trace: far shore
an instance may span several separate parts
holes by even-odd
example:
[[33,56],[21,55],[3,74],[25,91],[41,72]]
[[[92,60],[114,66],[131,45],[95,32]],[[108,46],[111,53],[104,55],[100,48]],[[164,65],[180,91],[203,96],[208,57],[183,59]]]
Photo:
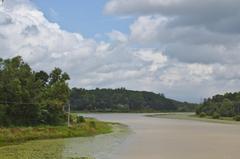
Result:
[[178,113],[159,113],[150,115],[146,115],[147,117],[162,118],[172,119],[187,120],[199,121],[206,122],[216,123],[227,124],[240,124],[240,122],[238,121],[236,121],[231,118],[223,117],[219,119],[213,119],[213,118],[208,116],[204,117],[200,117],[198,116],[194,113],[184,113],[180,112]]

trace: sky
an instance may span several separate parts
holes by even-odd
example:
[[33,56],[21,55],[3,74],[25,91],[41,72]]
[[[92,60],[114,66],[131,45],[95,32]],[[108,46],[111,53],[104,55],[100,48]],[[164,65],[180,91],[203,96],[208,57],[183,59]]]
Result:
[[72,0],[5,0],[4,4],[0,5],[0,57],[9,58],[19,55],[35,69],[49,71],[55,67],[59,67],[71,75],[70,86],[90,89],[97,88],[113,88],[124,87],[128,89],[152,91],[159,93],[163,93],[168,97],[183,101],[200,102],[205,98],[220,93],[239,91],[240,85],[240,19],[239,0],[133,0],[129,1],[123,0],[90,0],[86,1]]

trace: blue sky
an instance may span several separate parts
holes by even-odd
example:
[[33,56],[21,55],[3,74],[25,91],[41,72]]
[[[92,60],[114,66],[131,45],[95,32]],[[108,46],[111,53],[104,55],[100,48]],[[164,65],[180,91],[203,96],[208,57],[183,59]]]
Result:
[[50,21],[56,22],[63,28],[61,29],[67,30],[71,32],[76,32],[80,33],[86,37],[93,37],[97,34],[102,34],[103,38],[105,33],[111,32],[113,30],[118,30],[125,33],[129,33],[129,26],[133,20],[132,18],[128,19],[105,14],[104,11],[104,7],[108,0],[64,0],[58,1],[60,0],[33,0],[33,1],[39,9],[43,11],[46,16]]

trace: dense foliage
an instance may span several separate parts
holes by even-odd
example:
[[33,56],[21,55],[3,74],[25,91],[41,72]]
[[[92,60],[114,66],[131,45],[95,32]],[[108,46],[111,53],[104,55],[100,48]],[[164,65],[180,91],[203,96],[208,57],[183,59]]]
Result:
[[68,74],[64,73],[58,68],[56,68],[49,74],[43,71],[36,72],[32,70],[30,66],[22,60],[22,58],[18,56],[11,59],[5,59],[7,60],[0,59],[0,126],[18,125],[22,126],[23,125],[54,124],[62,123],[65,117],[63,109],[68,99],[70,94],[70,90],[66,81],[69,80]]
[[180,102],[170,99],[166,98],[163,94],[156,94],[151,92],[141,91],[136,91],[126,90],[125,88],[113,89],[101,89],[89,90],[83,89],[73,88],[71,92],[70,100],[72,109],[79,111],[98,111],[121,112],[135,112],[158,111],[194,111],[195,105],[184,102]]
[[236,93],[227,93],[223,95],[216,95],[211,98],[205,99],[203,103],[197,108],[196,113],[202,117],[208,115],[208,116],[212,116],[213,118],[228,117],[233,117],[237,120],[240,120],[239,116],[240,114],[240,92]]

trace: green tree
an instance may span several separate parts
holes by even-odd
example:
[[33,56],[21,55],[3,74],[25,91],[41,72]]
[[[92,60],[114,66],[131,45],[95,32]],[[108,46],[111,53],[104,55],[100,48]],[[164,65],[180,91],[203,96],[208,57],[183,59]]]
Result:
[[220,107],[219,112],[221,116],[230,117],[232,117],[234,114],[233,110],[234,112],[234,106],[231,100],[227,99],[224,99]]
[[36,125],[41,123],[50,124],[59,124],[64,122],[65,116],[63,108],[67,102],[69,98],[70,91],[67,82],[70,79],[67,73],[63,73],[61,69],[55,68],[49,76],[45,71],[34,72],[28,64],[24,62],[20,55],[11,59],[5,59],[7,60],[0,59],[0,126],[15,125]]
[[35,73],[35,77],[36,81],[40,81],[42,85],[42,86],[46,86],[47,85],[49,80],[49,76],[46,72],[42,71],[38,71],[40,72]]
[[32,103],[38,101],[38,96],[41,87],[39,82],[35,82],[35,78],[34,74],[29,65],[25,63],[20,56],[18,56],[11,59],[4,60],[1,69],[1,89],[2,93],[1,100],[6,102],[5,106],[6,114],[4,114],[12,119],[10,124],[19,125],[32,125],[37,124],[39,115],[39,105]]
[[53,124],[58,124],[63,123],[63,122],[65,119],[64,108],[69,99],[70,94],[70,90],[68,85],[66,81],[70,79],[67,73],[62,73],[62,70],[58,68],[55,68],[50,74],[50,80],[49,84],[46,88],[44,94],[44,102],[43,100],[44,106],[42,112],[44,119],[42,120],[44,123]]

